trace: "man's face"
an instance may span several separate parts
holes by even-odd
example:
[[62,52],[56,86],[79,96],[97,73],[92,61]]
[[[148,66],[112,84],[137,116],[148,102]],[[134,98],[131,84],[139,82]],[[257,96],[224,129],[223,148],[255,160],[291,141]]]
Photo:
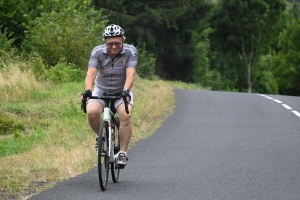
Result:
[[123,42],[123,38],[121,37],[114,37],[112,38],[106,38],[105,41],[106,46],[109,52],[113,55],[117,55],[122,49]]

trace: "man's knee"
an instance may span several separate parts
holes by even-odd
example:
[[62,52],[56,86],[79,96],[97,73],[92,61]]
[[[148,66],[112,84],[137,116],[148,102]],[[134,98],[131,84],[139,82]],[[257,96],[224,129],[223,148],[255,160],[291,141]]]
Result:
[[88,119],[90,119],[99,118],[100,114],[101,114],[103,109],[101,104],[97,102],[90,102],[89,104],[88,102],[87,109],[87,115]]
[[128,106],[130,112],[128,115],[125,111],[125,109],[119,109],[119,115],[121,123],[126,126],[130,124],[131,122],[131,113],[132,107],[130,106]]

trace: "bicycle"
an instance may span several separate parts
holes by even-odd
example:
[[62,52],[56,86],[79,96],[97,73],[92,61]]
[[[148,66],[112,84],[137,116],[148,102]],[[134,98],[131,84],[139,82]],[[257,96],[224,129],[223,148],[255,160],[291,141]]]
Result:
[[[115,115],[116,111],[114,107],[114,101],[121,98],[119,94],[112,95],[110,94],[104,93],[103,96],[93,96],[89,99],[101,99],[105,101],[103,120],[102,120],[97,140],[98,150],[97,155],[98,153],[98,170],[99,182],[101,190],[104,191],[106,190],[109,173],[109,169],[111,169],[111,174],[113,182],[117,183],[119,178],[120,170],[125,167],[118,166],[116,162],[115,155],[120,151],[120,147],[119,130],[120,122],[119,117]],[[86,113],[86,100],[83,98],[81,107],[84,113]],[[128,107],[128,103],[124,102],[126,113],[129,114]]]

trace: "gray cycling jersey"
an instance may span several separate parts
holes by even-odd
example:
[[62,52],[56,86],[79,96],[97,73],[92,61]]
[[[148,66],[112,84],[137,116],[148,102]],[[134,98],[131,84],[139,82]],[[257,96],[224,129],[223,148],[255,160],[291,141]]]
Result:
[[138,60],[138,56],[136,48],[132,45],[127,44],[123,44],[123,48],[121,52],[113,60],[108,52],[105,44],[96,47],[92,51],[88,65],[90,67],[97,68],[98,70],[95,82],[96,87],[105,92],[112,93],[118,93],[122,92],[125,83],[126,77],[126,69],[130,67],[137,68]]

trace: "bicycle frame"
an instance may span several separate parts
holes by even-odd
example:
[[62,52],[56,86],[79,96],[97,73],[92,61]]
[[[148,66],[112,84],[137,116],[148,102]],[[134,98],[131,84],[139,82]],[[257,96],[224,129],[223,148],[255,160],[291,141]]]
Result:
[[114,157],[110,155],[114,155],[113,149],[112,146],[113,146],[112,143],[113,142],[112,139],[112,130],[111,117],[114,115],[110,108],[105,106],[104,109],[104,115],[103,120],[108,122],[109,132],[108,140],[109,142],[109,155],[108,155],[110,159],[110,162],[114,162]]

